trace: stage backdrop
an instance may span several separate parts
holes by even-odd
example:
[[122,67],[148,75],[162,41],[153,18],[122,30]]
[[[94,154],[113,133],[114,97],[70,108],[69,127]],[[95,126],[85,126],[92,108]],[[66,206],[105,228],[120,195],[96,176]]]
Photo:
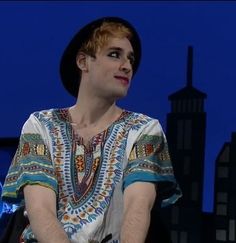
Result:
[[[212,211],[213,201],[214,166],[216,158],[224,142],[229,141],[231,136],[231,132],[236,130],[236,114],[234,110],[235,99],[236,34],[235,30],[236,16],[236,4],[232,2],[167,2],[148,2],[144,1],[116,2],[103,1],[89,2],[64,1],[42,2],[0,2],[0,77],[1,81],[0,96],[1,117],[0,138],[13,137],[18,137],[23,123],[33,111],[57,107],[66,107],[74,104],[75,100],[64,90],[60,80],[58,68],[60,58],[64,48],[75,32],[82,26],[93,19],[104,16],[115,16],[124,17],[136,26],[142,40],[143,50],[141,65],[133,81],[127,97],[119,102],[126,109],[142,112],[159,119],[165,130],[166,127],[166,116],[170,111],[169,95],[186,86],[187,49],[189,45],[193,46],[193,86],[207,94],[205,109],[207,113],[207,126],[204,189],[204,211]],[[5,166],[1,166],[5,174]]]

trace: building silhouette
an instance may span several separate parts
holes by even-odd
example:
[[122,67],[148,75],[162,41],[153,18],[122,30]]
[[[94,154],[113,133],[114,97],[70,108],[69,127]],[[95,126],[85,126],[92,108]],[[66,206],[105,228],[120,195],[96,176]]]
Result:
[[201,243],[213,243],[215,242],[214,238],[215,230],[215,222],[214,213],[210,212],[203,212],[202,215],[203,219],[202,230],[201,228],[202,239]]
[[167,217],[167,223],[170,229],[172,243],[198,243],[202,242],[202,237],[201,233],[203,224],[202,205],[203,180],[204,170],[205,143],[206,125],[206,114],[204,110],[204,99],[206,99],[206,94],[193,87],[192,81],[193,65],[193,47],[189,46],[188,48],[187,67],[187,83],[184,88],[170,95],[169,99],[171,103],[171,112],[167,116],[167,122],[166,133],[169,145],[170,154],[172,159],[176,177],[183,193],[183,197],[173,206],[163,211],[163,219]]
[[213,238],[212,242],[225,242],[229,243],[236,242],[236,180],[236,132],[233,132],[231,136],[231,141],[224,144],[216,159],[215,182],[214,208],[214,214],[215,212],[214,221],[215,231],[213,232],[212,237]]
[[[0,138],[0,162],[1,166],[0,175],[0,196],[1,194],[1,185],[3,184],[8,170],[12,159],[16,151],[19,139],[17,138]],[[0,236],[3,231],[13,210],[13,206],[7,205],[8,204],[2,202],[0,197]]]
[[0,138],[0,162],[1,166],[0,177],[0,182],[3,184],[12,159],[14,155],[17,148],[19,139],[17,138]]

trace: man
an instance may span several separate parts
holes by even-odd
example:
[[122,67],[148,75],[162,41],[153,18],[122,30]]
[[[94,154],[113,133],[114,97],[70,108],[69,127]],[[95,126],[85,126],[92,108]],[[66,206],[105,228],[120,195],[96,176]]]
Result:
[[62,57],[60,71],[63,84],[68,91],[78,99],[73,107],[47,110],[33,113],[26,122],[23,127],[19,146],[6,179],[3,192],[3,200],[24,201],[30,224],[24,231],[21,237],[23,242],[30,242],[34,239],[41,243],[73,243],[101,242],[144,243],[150,222],[150,212],[153,206],[155,199],[160,200],[163,206],[175,202],[180,195],[173,173],[171,162],[169,157],[166,139],[158,120],[154,119],[142,114],[124,110],[116,105],[117,100],[126,96],[131,80],[139,65],[141,54],[141,46],[139,37],[133,26],[125,20],[117,17],[106,17],[94,21],[85,26],[76,34],[67,47]]

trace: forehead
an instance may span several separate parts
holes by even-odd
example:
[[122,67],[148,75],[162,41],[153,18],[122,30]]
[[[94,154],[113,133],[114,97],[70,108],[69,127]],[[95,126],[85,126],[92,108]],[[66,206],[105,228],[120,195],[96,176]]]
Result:
[[124,38],[110,37],[107,42],[106,45],[103,46],[100,50],[100,51],[104,51],[114,48],[118,48],[127,53],[133,53],[133,48],[129,40],[125,37]]

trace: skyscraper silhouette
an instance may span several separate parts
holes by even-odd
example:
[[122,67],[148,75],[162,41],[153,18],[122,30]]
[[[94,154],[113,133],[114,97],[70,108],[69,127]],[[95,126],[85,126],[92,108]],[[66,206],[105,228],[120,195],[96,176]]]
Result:
[[215,222],[215,232],[213,232],[213,242],[227,242],[227,243],[236,241],[236,186],[235,188],[236,182],[236,132],[234,132],[231,137],[231,141],[224,144],[216,160],[215,183],[215,198],[214,202]]
[[193,46],[188,46],[187,69],[187,85],[182,89],[170,95],[169,99],[171,103],[171,111],[167,116],[167,125],[166,132],[176,177],[179,183],[183,193],[183,197],[173,206],[166,210],[165,215],[169,211],[169,223],[171,231],[171,238],[173,243],[201,243],[202,217],[202,200],[203,184],[204,166],[205,144],[206,116],[204,109],[204,99],[206,99],[206,94],[193,87],[192,81],[193,65]]

